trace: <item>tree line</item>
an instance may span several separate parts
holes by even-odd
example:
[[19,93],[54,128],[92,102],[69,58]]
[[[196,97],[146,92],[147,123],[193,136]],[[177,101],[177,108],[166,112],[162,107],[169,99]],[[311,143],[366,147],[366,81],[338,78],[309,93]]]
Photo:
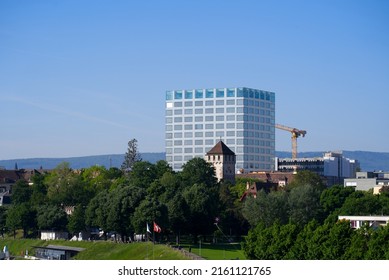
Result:
[[[162,236],[166,241],[180,235],[192,235],[194,242],[199,236],[221,235],[225,236],[242,235],[246,236],[243,246],[246,256],[252,259],[360,259],[367,258],[388,259],[389,227],[383,227],[376,230],[366,227],[359,230],[352,230],[348,222],[338,221],[338,215],[389,215],[389,195],[385,192],[379,195],[374,195],[370,192],[356,191],[351,187],[336,186],[326,187],[319,176],[309,171],[300,171],[295,177],[292,183],[281,189],[258,191],[256,198],[248,197],[244,201],[240,200],[246,188],[246,181],[255,182],[251,179],[237,178],[235,185],[228,182],[217,182],[213,167],[202,158],[195,158],[187,162],[180,172],[174,172],[165,160],[153,164],[135,157],[120,169],[96,166],[80,170],[72,170],[68,163],[62,163],[49,173],[35,175],[32,179],[32,186],[22,180],[16,183],[12,191],[12,205],[6,208],[0,207],[0,229],[13,235],[21,228],[25,237],[37,237],[40,230],[67,230],[73,234],[96,227],[106,232],[115,232],[122,236],[131,236],[135,233],[146,233],[146,224],[156,221],[162,229]],[[63,209],[67,206],[75,206],[72,215],[67,215]]]
[[[225,212],[222,197],[219,193],[222,187],[218,183],[211,165],[201,158],[194,158],[185,164],[181,172],[174,172],[166,161],[159,161],[155,164],[145,161],[135,161],[129,170],[96,166],[80,170],[72,170],[68,163],[62,163],[48,173],[33,175],[31,185],[21,179],[12,188],[12,204],[9,208],[0,207],[0,227],[4,230],[14,234],[19,229],[23,229],[24,237],[36,236],[38,231],[45,230],[67,230],[73,234],[92,228],[99,228],[105,232],[115,232],[122,236],[131,236],[135,233],[146,233],[146,224],[156,220],[163,230],[163,236],[183,234],[190,234],[194,236],[212,234],[216,228],[214,224],[216,217]],[[74,207],[73,214],[67,215],[63,209],[68,206]],[[243,233],[239,228],[237,234]]]
[[264,192],[259,192],[256,199],[248,198],[242,209],[243,215],[250,224],[250,229],[243,245],[246,256],[251,259],[269,259],[280,260],[284,259],[305,260],[314,260],[318,259],[333,260],[348,259],[352,260],[367,259],[389,259],[389,226],[371,227],[367,224],[356,230],[351,228],[350,221],[338,220],[338,216],[356,216],[389,215],[389,194],[386,190],[379,195],[375,195],[370,191],[357,191],[352,187],[337,185],[327,188],[321,182],[320,178],[316,174],[306,171],[302,171],[297,174],[292,184],[282,191]]

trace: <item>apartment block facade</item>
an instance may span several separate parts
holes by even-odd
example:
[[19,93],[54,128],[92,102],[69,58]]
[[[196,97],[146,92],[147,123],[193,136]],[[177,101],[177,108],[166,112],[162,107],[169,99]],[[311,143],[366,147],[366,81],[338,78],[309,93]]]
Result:
[[236,172],[248,172],[258,170],[274,170],[275,144],[275,93],[267,91],[241,87],[237,88],[222,88],[179,90],[171,90],[166,92],[165,114],[165,143],[166,159],[173,169],[179,171],[186,162],[195,157],[203,157],[215,144],[221,140],[236,154]]

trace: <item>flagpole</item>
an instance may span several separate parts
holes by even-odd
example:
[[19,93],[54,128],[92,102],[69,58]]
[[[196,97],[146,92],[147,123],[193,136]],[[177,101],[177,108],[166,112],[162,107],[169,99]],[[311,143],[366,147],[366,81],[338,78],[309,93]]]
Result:
[[146,239],[147,253],[147,261],[149,258],[149,250],[148,246],[149,232],[148,233],[149,227],[147,222],[146,225]]
[[150,224],[146,223],[146,238],[147,254],[147,259],[149,259],[149,249],[148,242],[150,239],[150,235],[148,234],[151,234],[150,227],[149,229],[149,225]]
[[155,238],[155,232],[153,229],[153,261],[154,259],[154,252]]

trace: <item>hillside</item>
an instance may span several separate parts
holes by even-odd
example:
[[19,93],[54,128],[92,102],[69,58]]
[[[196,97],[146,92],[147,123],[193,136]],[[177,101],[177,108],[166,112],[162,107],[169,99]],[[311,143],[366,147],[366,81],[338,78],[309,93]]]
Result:
[[118,243],[99,241],[100,242],[77,241],[69,241],[59,240],[45,241],[37,239],[0,239],[0,247],[3,248],[6,244],[10,251],[11,255],[21,259],[22,253],[28,250],[31,256],[34,254],[34,246],[61,245],[65,246],[85,248],[85,250],[76,255],[75,259],[82,260],[143,260],[147,259],[164,260],[187,260],[191,258],[185,256],[179,251],[173,249],[165,245],[158,244],[154,246],[154,256],[151,242],[143,242],[127,244],[125,243]]
[[[41,167],[45,169],[52,169],[62,162],[68,162],[73,169],[86,168],[96,165],[105,166],[106,168],[113,167],[120,167],[124,159],[124,155],[118,154],[114,154],[110,155],[102,155],[66,158],[38,158],[24,159],[0,160],[0,167],[8,169],[14,169],[17,163],[18,168],[31,169],[38,169]],[[389,153],[381,152],[357,151],[343,151],[344,156],[351,159],[356,159],[360,162],[362,171],[379,171],[377,170],[389,171]],[[162,153],[142,153],[141,156],[143,160],[153,163],[165,159],[165,153],[161,152]],[[298,157],[318,157],[322,156],[324,152],[300,152]],[[292,157],[290,152],[277,151],[276,156],[281,158],[288,157]]]
[[[59,164],[63,162],[68,162],[73,169],[87,168],[95,165],[104,166],[107,168],[112,167],[120,167],[124,159],[124,154],[113,154],[111,155],[107,155],[85,156],[81,157],[59,158],[40,158],[20,159],[4,160],[0,160],[0,167],[3,167],[7,169],[14,169],[16,163],[19,169],[38,169],[41,167],[44,169],[53,169]],[[141,156],[144,161],[148,161],[152,163],[165,159],[165,153],[142,153]]]

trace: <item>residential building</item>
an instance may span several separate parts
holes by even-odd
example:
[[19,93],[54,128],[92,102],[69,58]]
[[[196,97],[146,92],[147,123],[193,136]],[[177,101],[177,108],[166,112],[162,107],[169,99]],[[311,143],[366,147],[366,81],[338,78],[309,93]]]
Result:
[[308,170],[316,173],[321,176],[325,178],[327,185],[342,184],[345,178],[354,178],[358,169],[360,168],[360,163],[356,160],[343,157],[343,152],[329,152],[323,154],[323,157],[305,158],[296,158],[298,159],[286,158],[281,159],[276,157],[275,168],[276,171],[285,172],[293,172],[296,170]]
[[[256,198],[258,191],[262,190],[268,193],[268,192],[277,190],[281,190],[285,188],[289,184],[293,181],[295,174],[293,173],[280,172],[276,172],[272,171],[272,172],[259,171],[257,172],[253,172],[245,174],[237,174],[235,178],[247,179],[246,186],[246,190],[241,197],[240,202],[250,196]],[[259,180],[251,183],[248,181],[252,181],[252,179]]]
[[0,206],[4,206],[12,204],[11,203],[11,196],[9,192],[9,191],[5,192],[0,192]]
[[11,203],[12,191],[12,187],[20,180],[25,180],[30,186],[33,184],[32,177],[37,174],[42,174],[48,171],[40,169],[39,171],[35,169],[18,169],[12,170],[0,169],[0,206],[10,205]]
[[242,87],[239,88],[222,88],[179,90],[171,90],[166,92],[165,117],[166,124],[165,129],[165,139],[166,159],[173,169],[179,171],[186,162],[195,157],[203,158],[205,153],[211,149],[220,139],[236,154],[236,163],[235,172],[248,172],[256,170],[274,170],[275,144],[275,94],[272,92]]
[[292,172],[279,172],[273,171],[271,172],[260,171],[256,172],[252,172],[247,174],[237,174],[236,177],[239,178],[256,179],[266,183],[272,188],[276,188],[276,189],[285,187],[293,181],[295,174]]

